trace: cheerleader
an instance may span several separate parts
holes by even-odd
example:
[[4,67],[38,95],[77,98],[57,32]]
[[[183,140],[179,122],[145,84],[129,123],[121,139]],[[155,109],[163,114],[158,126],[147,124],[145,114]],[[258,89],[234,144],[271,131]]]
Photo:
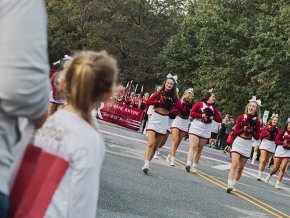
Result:
[[147,174],[149,170],[149,162],[153,157],[157,149],[167,132],[169,119],[169,111],[175,106],[178,110],[182,107],[176,91],[176,84],[177,76],[173,76],[168,73],[167,78],[162,87],[160,91],[154,93],[147,101],[147,105],[155,105],[153,113],[149,120],[147,128],[148,141],[145,153],[144,162],[144,166],[142,167],[143,173]]
[[276,137],[279,131],[277,126],[278,124],[278,114],[273,114],[271,118],[268,122],[263,128],[260,137],[261,141],[262,140],[259,148],[260,150],[260,161],[258,175],[256,180],[261,181],[262,172],[264,171],[266,163],[275,152],[276,147],[275,140]]
[[194,118],[191,124],[189,131],[189,149],[187,157],[187,163],[185,168],[187,172],[190,172],[192,166],[192,172],[197,172],[197,165],[201,156],[202,149],[211,136],[211,132],[212,120],[214,120],[219,123],[222,123],[222,118],[217,108],[213,106],[216,100],[215,94],[213,93],[211,89],[203,95],[200,102],[197,102],[192,108],[190,112],[190,116]]
[[193,106],[192,103],[194,95],[193,90],[191,87],[190,89],[186,90],[183,95],[181,99],[182,101],[182,110],[179,110],[177,116],[174,120],[171,126],[172,142],[171,150],[169,154],[168,155],[167,160],[170,164],[170,166],[175,167],[175,158],[177,149],[180,144],[182,140],[188,133],[188,120],[190,112],[190,110]]
[[49,102],[48,114],[49,116],[56,112],[58,109],[62,108],[65,104],[64,94],[62,85],[62,81],[64,77],[64,73],[71,63],[72,57],[65,55],[65,57],[60,61],[59,61],[55,63],[59,66],[57,70],[53,68],[52,67],[50,78],[51,86],[51,90],[49,98]]
[[280,130],[277,135],[275,141],[276,144],[278,145],[275,152],[274,159],[274,166],[271,171],[268,175],[265,181],[267,183],[269,183],[271,176],[277,172],[280,169],[277,182],[276,183],[275,188],[280,189],[280,183],[284,175],[285,171],[286,168],[289,161],[290,155],[290,118],[288,118],[284,130]]
[[236,137],[232,145],[231,154],[232,158],[231,159],[232,161],[231,168],[228,175],[228,185],[227,192],[230,193],[236,185],[242,174],[243,169],[247,161],[251,157],[252,143],[252,138],[258,141],[260,134],[260,121],[259,121],[261,101],[256,99],[256,96],[253,96],[249,101],[245,109],[245,113],[239,116],[236,123],[234,130],[234,134]]

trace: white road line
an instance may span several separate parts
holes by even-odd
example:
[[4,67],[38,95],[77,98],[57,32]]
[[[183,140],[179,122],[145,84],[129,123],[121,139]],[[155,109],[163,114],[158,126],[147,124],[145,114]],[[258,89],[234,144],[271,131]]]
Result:
[[212,166],[212,168],[220,170],[229,170],[231,168],[231,164],[228,164],[224,165],[220,165]]
[[[113,133],[102,130],[99,130],[102,132],[106,134],[116,136],[127,139],[133,140],[144,143],[147,143],[147,141],[134,138]],[[215,161],[226,164],[231,164],[225,161],[219,160],[209,157],[207,157],[202,155],[202,157],[207,159]],[[257,176],[257,173],[253,174],[255,173],[249,173],[251,172],[243,171],[245,172],[249,175],[255,177]],[[256,172],[257,172],[257,170],[246,167],[245,168],[245,169],[250,170]],[[176,151],[179,152],[187,154],[187,152],[180,150]],[[167,146],[162,147],[165,148],[168,150],[172,149],[171,148]],[[284,178],[283,179],[283,180],[290,181],[290,179]],[[273,175],[273,177],[278,177],[275,175]],[[288,189],[287,187],[286,189]]]

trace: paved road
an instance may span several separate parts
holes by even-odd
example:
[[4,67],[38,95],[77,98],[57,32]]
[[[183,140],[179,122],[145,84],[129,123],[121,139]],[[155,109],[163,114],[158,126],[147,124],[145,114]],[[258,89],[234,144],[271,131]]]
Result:
[[106,143],[107,151],[101,176],[101,183],[97,217],[289,217],[290,213],[290,182],[289,175],[283,183],[283,190],[274,190],[273,185],[277,178],[273,178],[273,184],[266,184],[263,182],[258,182],[255,177],[257,173],[257,166],[248,165],[239,184],[238,191],[233,194],[227,194],[225,190],[230,158],[219,151],[209,148],[205,148],[200,164],[198,174],[194,174],[186,173],[184,169],[184,163],[186,159],[187,142],[183,142],[177,155],[179,162],[175,168],[169,166],[165,160],[170,144],[170,139],[162,150],[162,154],[158,160],[153,160],[150,166],[150,174],[145,176],[141,170],[146,142],[146,137],[142,134],[106,123],[102,122],[100,124]]

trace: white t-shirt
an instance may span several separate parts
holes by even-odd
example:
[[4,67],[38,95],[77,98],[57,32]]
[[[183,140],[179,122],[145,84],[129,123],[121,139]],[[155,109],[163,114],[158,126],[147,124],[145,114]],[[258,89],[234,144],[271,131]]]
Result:
[[95,218],[96,214],[99,188],[100,173],[105,151],[104,141],[100,134],[90,125],[75,113],[65,110],[59,110],[47,119],[44,125],[37,133],[35,139],[35,145],[41,147],[47,151],[58,155],[69,161],[69,166],[56,191],[45,215],[46,218],[78,218],[82,217],[87,218]]

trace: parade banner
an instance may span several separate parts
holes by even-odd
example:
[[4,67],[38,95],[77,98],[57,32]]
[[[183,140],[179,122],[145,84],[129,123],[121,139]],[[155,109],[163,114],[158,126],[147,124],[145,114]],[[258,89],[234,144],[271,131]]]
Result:
[[111,101],[108,101],[103,104],[100,108],[96,116],[99,119],[119,125],[130,129],[138,131],[141,125],[144,111],[137,108],[135,108],[119,103]]

